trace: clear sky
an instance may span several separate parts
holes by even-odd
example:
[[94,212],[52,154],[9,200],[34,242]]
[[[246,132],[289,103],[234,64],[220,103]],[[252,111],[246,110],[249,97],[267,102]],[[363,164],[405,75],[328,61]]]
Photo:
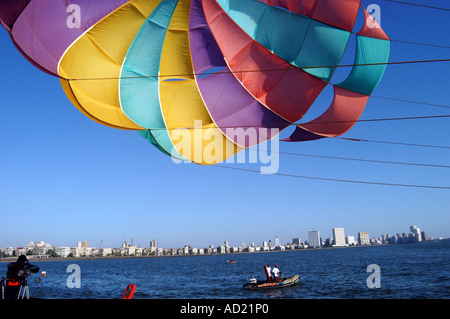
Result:
[[[408,232],[411,225],[416,225],[433,237],[450,237],[450,191],[446,189],[404,187],[337,182],[276,175],[266,175],[214,166],[210,167],[188,164],[176,164],[135,132],[119,130],[100,125],[81,114],[65,96],[58,79],[41,72],[26,61],[14,47],[5,30],[0,30],[0,208],[1,218],[0,247],[19,246],[42,240],[56,246],[75,246],[78,241],[86,240],[93,246],[118,247],[123,240],[147,247],[152,239],[158,239],[160,247],[178,247],[188,244],[198,247],[217,246],[227,240],[232,245],[270,240],[277,236],[283,244],[296,237],[306,240],[308,231],[316,228],[324,239],[331,236],[333,227],[344,227],[345,233],[356,236],[359,231],[367,231],[371,237]],[[360,122],[343,137],[414,144],[447,146],[439,148],[348,141],[343,139],[329,139],[299,143],[280,142],[279,174],[386,183],[443,186],[450,187],[450,168],[352,161],[292,155],[286,153],[440,165],[450,166],[450,149],[449,118],[389,121]],[[388,65],[384,77],[368,103],[361,119],[417,117],[450,114],[450,62]],[[391,39],[440,45],[450,47],[449,25],[450,11],[419,7],[379,0],[363,1],[363,5],[378,4],[381,9],[381,25]],[[450,58],[450,49],[395,42],[392,45],[390,62]],[[331,99],[328,88],[315,104],[305,120],[311,119],[330,104]],[[413,0],[419,4],[450,8],[447,0]],[[227,167],[259,170],[259,164],[228,164]],[[384,97],[448,106],[442,107],[389,100]]]

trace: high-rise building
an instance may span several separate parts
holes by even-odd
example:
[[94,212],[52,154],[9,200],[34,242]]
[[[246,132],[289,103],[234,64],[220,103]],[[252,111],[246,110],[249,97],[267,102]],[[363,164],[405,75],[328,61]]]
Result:
[[345,246],[345,237],[344,228],[333,228],[334,246]]
[[348,245],[355,245],[356,243],[355,238],[356,237],[352,236],[349,235],[345,237],[346,243]]
[[360,245],[369,245],[370,243],[369,235],[368,232],[359,232],[358,235],[358,240]]
[[158,240],[154,239],[150,242],[150,248],[152,248],[157,250],[158,248]]
[[77,245],[78,248],[89,248],[90,246],[89,242],[85,241],[80,241],[82,242],[78,242]]
[[308,232],[308,246],[311,247],[320,247],[321,245],[321,241],[319,231],[315,230],[313,230]]
[[416,226],[410,226],[410,231],[413,236],[414,237],[418,237],[416,238],[418,242],[422,241],[421,236],[420,228],[419,228]]
[[329,238],[325,239],[323,242],[322,240],[322,245],[326,247],[332,247],[333,245],[333,239]]
[[276,247],[280,246],[280,242],[278,237],[275,237],[274,242],[274,246]]
[[296,247],[300,247],[301,243],[301,242],[300,238],[293,238],[292,240],[292,244]]

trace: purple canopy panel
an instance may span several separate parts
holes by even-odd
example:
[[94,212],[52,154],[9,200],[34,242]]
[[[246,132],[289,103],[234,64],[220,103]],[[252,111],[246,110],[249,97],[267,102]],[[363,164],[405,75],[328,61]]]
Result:
[[0,21],[7,31],[9,32],[17,18],[31,0],[5,0],[0,3]]
[[5,23],[12,23],[10,32],[13,40],[24,56],[31,61],[41,69],[53,75],[58,75],[58,64],[63,54],[71,44],[87,30],[97,22],[116,9],[127,2],[127,0],[78,0],[74,1],[60,0],[49,0],[29,1],[28,5],[22,8],[22,10],[15,21],[12,21],[12,17],[16,15],[25,1],[21,0],[17,5],[9,6],[7,12],[2,13],[1,18],[5,17]]

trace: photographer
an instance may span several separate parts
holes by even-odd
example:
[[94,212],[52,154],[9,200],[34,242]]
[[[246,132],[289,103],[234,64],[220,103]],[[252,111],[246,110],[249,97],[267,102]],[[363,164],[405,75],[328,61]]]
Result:
[[8,265],[5,296],[4,295],[5,299],[17,299],[21,286],[27,286],[27,279],[31,273],[36,273],[39,271],[39,267],[30,264],[27,259],[25,255],[20,255],[16,262],[9,263]]

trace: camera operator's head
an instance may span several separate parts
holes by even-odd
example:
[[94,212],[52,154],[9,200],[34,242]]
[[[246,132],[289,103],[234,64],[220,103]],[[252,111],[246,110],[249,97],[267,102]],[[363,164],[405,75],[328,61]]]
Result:
[[18,263],[24,263],[28,262],[28,260],[26,256],[24,255],[20,255],[17,260]]

